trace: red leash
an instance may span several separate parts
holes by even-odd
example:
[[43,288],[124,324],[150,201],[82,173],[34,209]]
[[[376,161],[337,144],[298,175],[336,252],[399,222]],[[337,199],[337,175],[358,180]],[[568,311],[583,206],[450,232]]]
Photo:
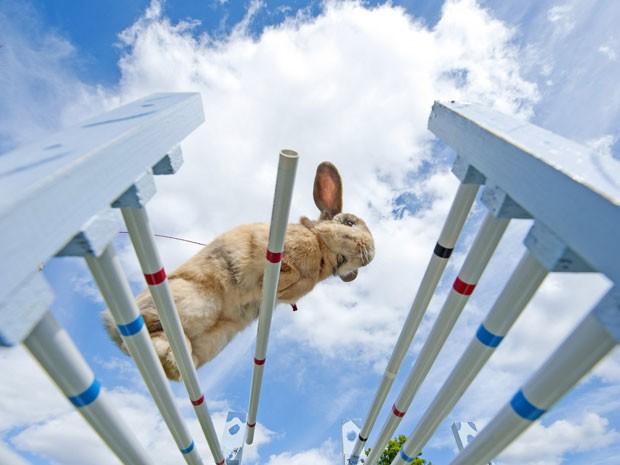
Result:
[[[154,236],[158,237],[171,239],[190,243],[202,246],[206,246],[207,244],[182,238],[177,237],[168,235],[158,234],[154,233]],[[128,232],[126,231],[119,231],[119,234],[128,234]]]

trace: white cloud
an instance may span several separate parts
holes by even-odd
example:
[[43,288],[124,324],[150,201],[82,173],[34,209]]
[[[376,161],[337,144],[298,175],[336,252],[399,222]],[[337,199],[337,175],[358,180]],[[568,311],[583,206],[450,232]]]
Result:
[[601,45],[598,49],[598,51],[607,57],[610,61],[614,61],[617,60],[618,56],[617,51],[617,46],[616,44],[610,45],[604,44],[606,45]]
[[[16,382],[0,384],[1,397],[12,401],[1,404],[0,432],[3,436],[11,430],[10,443],[16,450],[25,450],[49,458],[50,462],[66,465],[120,463],[99,437],[49,380],[37,380],[45,375],[22,348],[15,348],[10,356],[0,358],[0,368],[6,373],[14,373]],[[178,464],[179,452],[167,428],[149,395],[141,390],[116,388],[104,393],[137,438],[139,443],[144,446],[151,457],[157,457],[157,464]],[[211,455],[198,422],[190,408],[182,408],[188,404],[185,397],[177,400],[196,446],[206,462]],[[258,423],[254,445],[245,449],[244,457],[250,461],[257,459],[257,449],[272,439],[274,433]],[[218,433],[223,431],[228,405],[209,402],[215,429]],[[33,391],[32,386],[38,387]]]
[[73,291],[90,299],[94,302],[103,303],[103,298],[96,285],[96,284],[88,274],[85,267],[81,271],[69,277],[69,283]]
[[606,51],[619,49],[615,25],[620,19],[620,12],[614,2],[603,0],[582,1],[576,0],[513,3],[494,0],[486,0],[495,12],[503,18],[520,26],[520,33],[526,46],[522,48],[522,55],[519,59],[523,75],[546,88],[536,109],[535,122],[550,130],[582,143],[592,139],[616,133],[620,114],[620,96],[616,93],[615,76],[620,75],[620,62],[611,58]]
[[332,465],[340,461],[340,455],[338,451],[338,446],[333,441],[329,440],[322,444],[320,448],[313,449],[295,453],[287,452],[277,455],[270,456],[267,465],[306,465],[310,464],[317,465]]
[[[603,380],[607,384],[615,384],[620,383],[620,349],[616,348],[598,365],[594,371],[595,375]],[[619,403],[616,407],[620,407]]]
[[570,1],[568,3],[553,6],[548,10],[547,15],[548,20],[552,23],[558,32],[563,35],[571,31],[575,26],[575,21],[573,17],[573,8]]
[[5,433],[13,428],[19,428],[27,425],[34,424],[67,412],[71,410],[71,406],[58,390],[54,388],[52,383],[40,367],[28,353],[21,347],[0,350],[0,361],[1,373],[11,373],[11,382],[0,382],[0,433]]
[[510,446],[498,459],[498,464],[505,465],[514,465],[526,463],[530,465],[560,465],[563,461],[563,457],[568,453],[593,451],[610,445],[620,439],[620,433],[610,428],[608,420],[590,412],[576,421],[559,420],[546,427],[537,422],[518,440]]
[[0,26],[2,45],[0,49],[0,100],[2,107],[0,114],[0,154],[17,146],[39,138],[48,133],[59,129],[69,121],[73,122],[78,113],[82,118],[86,109],[97,111],[101,106],[96,102],[100,97],[98,90],[83,83],[76,75],[79,67],[79,56],[73,44],[56,32],[44,29],[40,16],[29,3],[3,1],[0,13]]
[[[552,274],[547,277],[545,282],[498,349],[491,362],[492,366],[508,372],[516,376],[521,376],[538,368],[550,353],[562,342],[593,307],[609,288],[609,282],[599,275],[567,274]],[[588,289],[587,293],[582,292],[583,288]]]
[[[377,243],[377,259],[350,285],[334,280],[324,283],[299,303],[299,313],[281,309],[274,318],[273,345],[279,347],[292,345],[328,365],[336,362],[380,373],[390,353],[416,291],[457,185],[447,166],[432,159],[432,137],[425,126],[433,99],[475,100],[522,118],[531,117],[541,96],[536,86],[522,77],[523,69],[533,70],[516,45],[516,32],[472,0],[447,1],[440,20],[431,30],[392,5],[365,8],[361,3],[328,1],[319,18],[294,17],[254,38],[247,32],[251,14],[226,38],[201,35],[195,22],[170,23],[160,2],[154,1],[142,18],[120,36],[125,46],[118,89],[86,89],[73,75],[63,81],[62,57],[74,53],[66,41],[52,42],[56,49],[48,83],[67,103],[64,114],[81,115],[161,91],[199,91],[202,97],[207,121],[183,143],[186,164],[176,176],[157,179],[159,193],[148,207],[155,231],[205,242],[236,224],[269,220],[278,151],[285,147],[297,149],[301,156],[290,221],[302,215],[316,216],[311,198],[312,178],[316,164],[327,158],[338,164],[345,183],[345,208],[367,219]],[[490,417],[539,362],[541,352],[550,352],[588,309],[606,284],[602,281],[555,276],[549,279],[489,365],[490,385],[477,384],[457,411],[465,418]],[[23,381],[0,387],[0,398],[17,399],[0,418],[1,429],[24,428],[11,443],[71,464],[53,427],[55,421],[67,422],[86,445],[99,446],[59,393],[56,402],[42,402],[37,395],[48,397],[49,381],[18,351],[0,362],[23,373]],[[518,233],[504,244],[477,294],[485,296],[467,307],[437,371],[431,372],[432,391],[484,315],[522,249]],[[111,395],[162,462],[179,460],[160,421],[141,412],[153,410],[140,392],[112,390]],[[201,375],[208,392],[233,374],[252,349],[254,327],[237,338]],[[601,445],[615,437],[599,413],[541,428],[548,439],[591,433]],[[563,84],[568,61],[555,38],[542,35],[534,54],[546,80]],[[270,456],[268,464],[336,463],[336,445],[329,441],[316,448]],[[198,249],[188,244],[161,239],[161,251],[167,270],[172,270]],[[577,40],[571,18],[581,18],[574,6],[550,10],[548,20],[564,25],[566,38]],[[392,218],[395,197],[407,191],[422,201],[415,213]],[[617,352],[595,371],[603,382],[616,382]],[[355,390],[332,398],[330,415],[337,416],[355,401]],[[120,245],[124,265],[132,276],[140,276],[132,253]],[[557,109],[569,99],[561,99],[546,118],[560,126],[567,114]],[[422,323],[421,336],[427,335],[441,300],[434,298],[431,315]],[[541,458],[551,463],[573,448],[553,449]],[[295,384],[301,385],[309,375],[306,367],[296,366]],[[86,93],[75,98],[66,96],[64,81]],[[274,433],[259,428],[259,445],[272,441]],[[215,410],[220,432],[227,398]],[[99,360],[103,370],[119,370],[115,360]],[[538,446],[537,438],[523,437],[519,447]],[[260,460],[256,446],[244,456],[251,462]],[[607,120],[615,114],[611,104],[605,108]],[[420,397],[430,399],[432,392],[421,390]],[[570,84],[563,91],[568,94],[578,87]],[[600,142],[609,152],[610,138]],[[608,129],[589,138],[614,133]],[[352,375],[348,389],[360,379]],[[18,142],[24,134],[12,129]],[[448,268],[451,280],[457,268]],[[188,421],[194,433],[197,422]],[[413,342],[418,351],[422,339]]]
[[[60,463],[68,465],[86,464],[91,465],[112,463],[116,464],[120,463],[90,428],[85,428],[83,420],[76,411],[71,410],[63,415],[54,418],[44,423],[32,425],[15,436],[12,442],[18,450],[26,450],[49,457],[53,463]],[[67,448],[67,438],[71,438],[73,447]]]
[[0,441],[0,462],[3,463],[13,465],[30,465],[26,461],[19,456],[14,453]]
[[[281,147],[293,147],[302,154],[291,215],[292,222],[301,214],[315,215],[310,193],[313,169],[320,160],[330,159],[339,166],[345,183],[345,208],[367,219],[377,241],[377,259],[351,287],[329,283],[319,287],[307,305],[321,310],[306,313],[295,321],[304,328],[303,339],[309,346],[333,355],[335,348],[393,333],[401,322],[395,317],[414,295],[403,287],[418,280],[456,186],[453,176],[441,171],[421,186],[430,201],[415,217],[396,222],[389,217],[395,190],[410,189],[411,181],[404,178],[431,157],[426,123],[433,98],[479,99],[505,111],[527,115],[536,96],[535,87],[520,78],[509,29],[470,2],[448,2],[441,21],[432,32],[397,9],[387,6],[368,9],[355,2],[327,2],[325,14],[311,20],[297,18],[268,30],[256,41],[238,31],[226,40],[214,42],[206,36],[194,37],[187,27],[148,15],[123,36],[129,49],[121,64],[123,72],[122,99],[130,99],[151,91],[199,89],[202,93],[207,122],[184,143],[187,167],[171,178],[160,181],[164,194],[154,198],[151,214],[157,230],[178,228],[183,235],[208,238],[241,222],[266,221],[270,211],[276,155]],[[348,302],[358,302],[358,307],[347,314],[341,307]],[[371,345],[368,352],[384,358],[387,346],[377,352]],[[385,317],[373,310],[379,304],[385,308]],[[457,79],[452,75],[457,68],[465,77]],[[397,298],[386,305],[385,295]],[[161,73],[161,69],[175,69],[175,73]],[[178,265],[176,257],[165,258]],[[321,326],[309,320],[322,320]]]

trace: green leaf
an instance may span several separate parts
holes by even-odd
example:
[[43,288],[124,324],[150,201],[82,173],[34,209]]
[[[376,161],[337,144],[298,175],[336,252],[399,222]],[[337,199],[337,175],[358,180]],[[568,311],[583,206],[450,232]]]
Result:
[[[390,440],[386,448],[380,457],[377,465],[390,465],[406,441],[408,439],[403,435],[398,436],[400,437]],[[421,457],[421,452],[414,460],[411,465],[432,465],[432,463],[427,461]],[[369,454],[371,449],[366,450],[367,455]]]

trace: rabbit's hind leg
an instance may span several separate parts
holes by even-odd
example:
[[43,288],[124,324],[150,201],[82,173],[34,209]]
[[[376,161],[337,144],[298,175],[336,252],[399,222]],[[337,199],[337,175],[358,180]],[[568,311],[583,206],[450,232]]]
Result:
[[210,361],[231,341],[236,334],[246,326],[241,323],[227,320],[220,320],[207,331],[197,336],[192,338],[193,356],[198,358],[198,367]]
[[[167,336],[163,331],[157,331],[150,334],[155,350],[162,364],[165,373],[168,378],[175,381],[179,381],[181,378],[178,366]],[[185,335],[185,340],[188,346],[190,353],[192,353],[192,346],[189,339]],[[192,361],[197,368],[198,359],[192,354]]]

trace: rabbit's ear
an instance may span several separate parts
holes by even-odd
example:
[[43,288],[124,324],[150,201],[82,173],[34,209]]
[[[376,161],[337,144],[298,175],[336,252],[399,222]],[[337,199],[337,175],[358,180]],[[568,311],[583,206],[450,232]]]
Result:
[[323,162],[318,166],[315,178],[313,195],[315,204],[321,213],[319,220],[330,219],[342,211],[342,183],[340,175],[334,165],[329,162]]

